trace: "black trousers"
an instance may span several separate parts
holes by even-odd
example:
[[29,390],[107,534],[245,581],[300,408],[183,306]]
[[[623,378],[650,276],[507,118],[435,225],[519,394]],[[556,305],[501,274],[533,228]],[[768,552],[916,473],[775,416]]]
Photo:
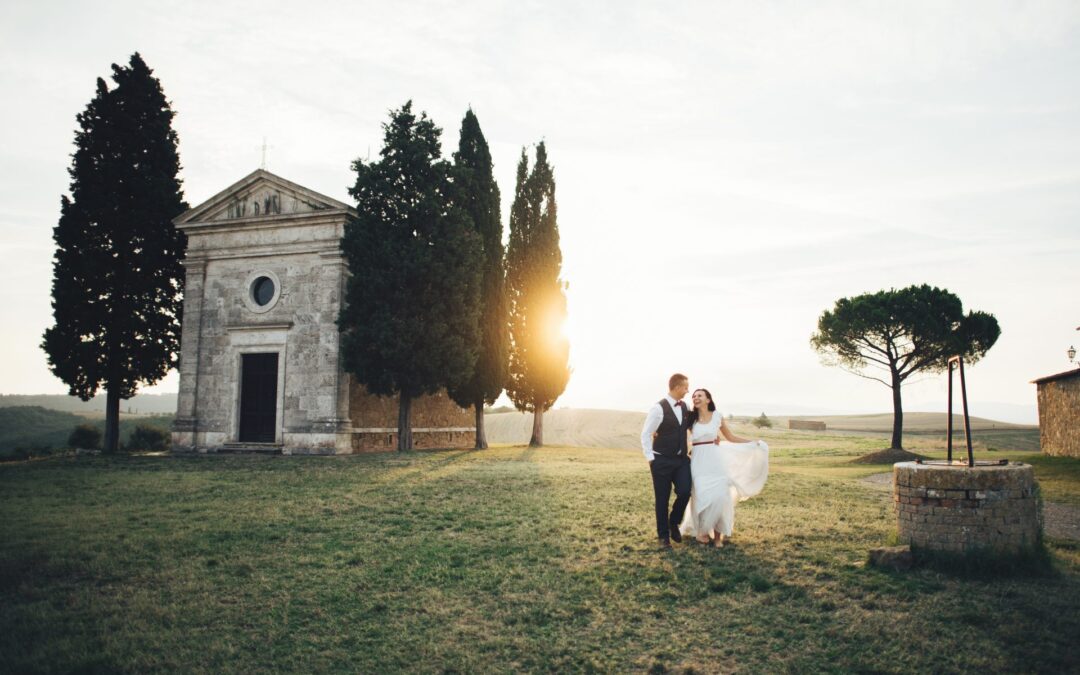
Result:
[[[654,491],[657,528],[658,537],[665,538],[670,537],[670,528],[679,527],[691,495],[691,476],[690,459],[686,455],[674,457],[656,455],[650,466]],[[668,507],[672,486],[674,487],[676,497],[669,516]]]

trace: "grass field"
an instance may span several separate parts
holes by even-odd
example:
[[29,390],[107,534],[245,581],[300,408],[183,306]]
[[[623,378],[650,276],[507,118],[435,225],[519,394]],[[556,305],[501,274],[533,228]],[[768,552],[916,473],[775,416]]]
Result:
[[[775,431],[766,434],[773,449],[771,477],[762,495],[739,506],[735,547],[718,550],[685,544],[667,553],[655,549],[649,478],[639,452],[609,449],[497,447],[487,451],[449,451],[338,457],[62,457],[0,465],[0,672],[284,671],[419,672],[556,671],[626,672],[805,671],[1064,672],[1080,670],[1080,545],[1050,540],[1054,573],[977,579],[930,569],[893,574],[864,566],[867,549],[887,543],[895,530],[889,495],[859,480],[889,467],[853,465],[848,460],[881,447],[879,437]],[[1047,500],[1078,503],[1080,463],[1011,450],[991,454],[1033,460]]]

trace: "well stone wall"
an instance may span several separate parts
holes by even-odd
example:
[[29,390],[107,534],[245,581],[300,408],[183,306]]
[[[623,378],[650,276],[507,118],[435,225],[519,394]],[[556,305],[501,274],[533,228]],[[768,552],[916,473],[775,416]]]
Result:
[[1041,538],[1041,520],[1037,497],[1037,488],[1032,467],[1021,462],[1000,466],[978,466],[971,468],[959,463],[951,466],[902,462],[894,465],[894,493],[900,542],[921,549],[962,553],[983,550],[1013,553],[1035,546]]

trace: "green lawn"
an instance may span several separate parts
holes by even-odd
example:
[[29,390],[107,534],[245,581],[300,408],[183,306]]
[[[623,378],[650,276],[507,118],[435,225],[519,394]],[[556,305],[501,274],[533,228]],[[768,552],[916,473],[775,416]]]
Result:
[[[847,464],[853,456],[881,448],[880,439],[768,431],[773,451],[773,472],[762,495],[739,506],[735,547],[719,550],[684,544],[669,553],[655,550],[649,477],[639,453],[629,451],[523,447],[340,457],[64,457],[0,464],[0,671],[106,672],[195,671],[481,672],[494,671],[710,672],[715,671],[961,671],[1060,672],[1080,670],[1080,546],[1051,540],[1055,574],[974,580],[929,569],[893,574],[864,566],[867,549],[887,543],[895,530],[889,494],[859,480],[887,468]],[[1080,492],[1080,462],[1036,460],[1037,473],[1047,476],[1046,499],[1075,502]]]

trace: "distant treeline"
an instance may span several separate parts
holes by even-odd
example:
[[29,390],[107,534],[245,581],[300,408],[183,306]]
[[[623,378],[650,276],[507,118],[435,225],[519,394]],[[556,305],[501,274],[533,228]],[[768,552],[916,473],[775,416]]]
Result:
[[[25,455],[28,450],[37,455],[44,454],[67,447],[68,438],[75,427],[81,424],[89,424],[103,430],[105,425],[104,418],[92,420],[67,412],[52,410],[40,406],[0,407],[0,459],[7,459],[16,455]],[[121,442],[125,444],[137,425],[151,426],[168,432],[173,419],[173,414],[121,419],[120,434]]]
[[[0,395],[0,408],[15,407],[37,406],[51,410],[80,413],[99,412],[104,413],[106,398],[104,394],[97,396],[85,402],[74,396],[62,395]],[[177,407],[177,393],[168,394],[140,394],[128,400],[122,401],[120,411],[126,413],[159,414],[174,415]]]

